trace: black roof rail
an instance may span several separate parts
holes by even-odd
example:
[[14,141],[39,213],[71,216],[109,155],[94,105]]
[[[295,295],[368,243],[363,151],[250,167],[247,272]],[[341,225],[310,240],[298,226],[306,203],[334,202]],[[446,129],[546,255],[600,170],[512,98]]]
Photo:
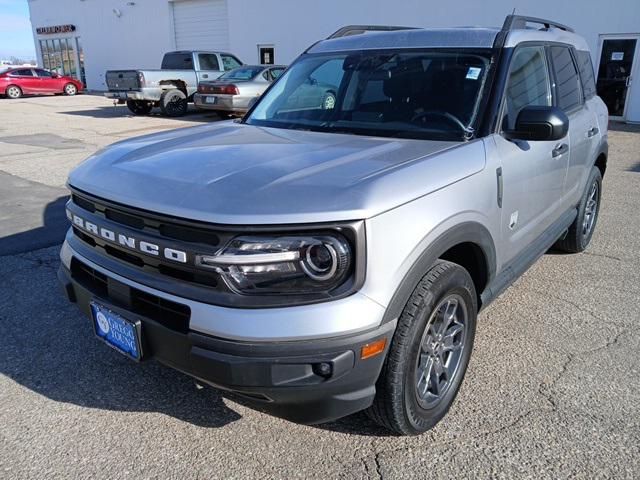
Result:
[[518,15],[508,15],[505,19],[502,29],[504,31],[508,31],[526,28],[527,23],[534,23],[543,25],[546,28],[554,27],[566,31],[574,33],[573,29],[565,25],[552,21],[535,17],[522,16]]
[[351,25],[340,28],[326,39],[331,39],[360,34],[364,33],[368,31],[387,31],[410,30],[416,29],[416,27],[373,25]]

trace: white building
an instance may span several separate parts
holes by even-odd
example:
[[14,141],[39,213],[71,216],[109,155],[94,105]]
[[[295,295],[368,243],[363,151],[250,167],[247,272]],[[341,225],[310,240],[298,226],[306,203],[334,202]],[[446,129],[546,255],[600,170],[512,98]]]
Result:
[[505,16],[515,8],[519,14],[548,18],[569,25],[586,38],[591,48],[601,95],[606,98],[611,114],[629,121],[640,121],[640,0],[617,0],[613,2],[598,0],[495,0],[491,1],[457,0],[442,2],[425,0],[220,0],[28,0],[34,37],[39,61],[43,66],[73,75],[85,81],[89,89],[105,90],[104,72],[109,69],[134,68],[159,68],[163,52],[184,49],[222,50],[231,52],[247,63],[289,63],[311,44],[347,24],[387,24],[430,27],[447,27],[464,25],[485,26],[501,26]]

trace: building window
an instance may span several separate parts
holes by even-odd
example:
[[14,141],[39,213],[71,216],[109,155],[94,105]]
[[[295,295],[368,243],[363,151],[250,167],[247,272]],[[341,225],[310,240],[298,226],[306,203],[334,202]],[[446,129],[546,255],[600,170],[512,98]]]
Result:
[[82,81],[86,87],[84,64],[84,57],[82,48],[80,42],[80,37],[70,37],[57,39],[39,40],[39,44],[42,57],[42,67],[46,69],[60,74],[74,77]]

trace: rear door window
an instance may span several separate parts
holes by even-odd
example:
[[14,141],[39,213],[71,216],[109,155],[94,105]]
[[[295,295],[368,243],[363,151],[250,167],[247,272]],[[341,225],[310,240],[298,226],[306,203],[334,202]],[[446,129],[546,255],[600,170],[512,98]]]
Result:
[[13,76],[27,76],[31,77],[34,76],[32,70],[30,69],[19,69],[21,70],[16,70],[12,71],[10,75]]
[[511,63],[505,94],[505,119],[504,128],[513,129],[519,112],[526,106],[552,106],[551,83],[544,48],[539,46],[517,48]]
[[566,112],[574,109],[578,107],[582,104],[582,94],[578,72],[569,48],[562,46],[552,46],[550,49],[556,80],[557,106]]
[[37,76],[40,77],[48,78],[52,78],[52,73],[48,71],[44,70],[36,70]]
[[194,69],[192,56],[191,53],[181,53],[177,52],[175,53],[169,53],[164,56],[161,67],[162,69],[173,70],[192,70]]
[[200,68],[200,70],[212,70],[216,71],[220,70],[219,62],[216,54],[212,54],[200,53],[198,57]]

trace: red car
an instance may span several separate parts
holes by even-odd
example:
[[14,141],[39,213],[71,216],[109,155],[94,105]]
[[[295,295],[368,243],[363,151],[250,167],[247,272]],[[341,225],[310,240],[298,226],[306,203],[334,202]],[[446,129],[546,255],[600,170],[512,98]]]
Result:
[[4,94],[8,98],[16,99],[25,94],[58,94],[63,93],[67,95],[74,95],[85,88],[81,82],[74,78],[57,74],[40,68],[19,67],[0,70],[0,94]]

